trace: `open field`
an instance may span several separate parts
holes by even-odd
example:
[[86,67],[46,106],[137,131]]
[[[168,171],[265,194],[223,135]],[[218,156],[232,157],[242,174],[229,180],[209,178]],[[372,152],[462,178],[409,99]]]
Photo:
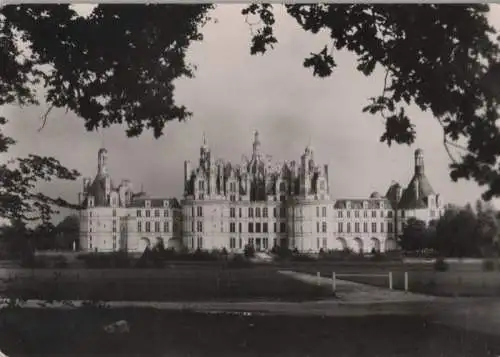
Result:
[[[310,317],[217,315],[182,312],[177,313],[146,309],[101,310],[95,309],[60,310],[23,309],[21,310],[0,310],[0,345],[4,353],[11,357],[31,355],[44,356],[105,356],[135,356],[139,355],[180,357],[185,356],[282,356],[369,357],[424,356],[429,357],[494,356],[500,354],[500,340],[492,336],[431,324],[421,317],[404,316],[340,317],[330,318]],[[130,333],[110,335],[103,331],[103,325],[123,319],[130,323]]]
[[321,298],[332,297],[332,290],[324,287],[313,286],[279,274],[274,268],[260,267],[233,269],[223,269],[206,265],[198,266],[181,266],[162,269],[76,269],[64,270],[44,269],[40,270],[14,269],[4,270],[4,276],[0,273],[2,295],[32,299],[55,299],[147,301],[188,301],[211,300],[257,300],[261,299],[291,301],[312,300]]

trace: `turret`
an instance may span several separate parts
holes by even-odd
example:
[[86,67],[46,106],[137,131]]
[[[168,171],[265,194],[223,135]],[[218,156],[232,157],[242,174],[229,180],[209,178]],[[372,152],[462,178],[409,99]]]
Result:
[[105,148],[101,148],[98,152],[98,175],[105,176],[103,175],[107,175],[108,172],[107,167],[107,151]]
[[421,149],[417,149],[414,154],[415,168],[415,175],[420,175],[424,174],[424,157],[423,152]]

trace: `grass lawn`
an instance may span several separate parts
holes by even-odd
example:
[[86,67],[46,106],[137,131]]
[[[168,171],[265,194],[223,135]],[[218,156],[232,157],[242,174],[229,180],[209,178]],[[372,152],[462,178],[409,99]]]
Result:
[[176,266],[169,268],[155,270],[133,269],[85,269],[55,270],[45,269],[36,271],[26,270],[16,270],[12,279],[3,279],[2,287],[2,295],[32,299],[59,299],[151,301],[189,301],[212,300],[272,300],[297,301],[333,297],[330,288],[310,285],[280,274],[272,267],[259,267],[232,269],[225,269],[215,266]]
[[[399,316],[345,317],[326,318],[314,317],[257,316],[215,315],[180,312],[175,313],[148,309],[99,310],[95,309],[60,310],[23,309],[0,311],[0,349],[10,357],[31,355],[44,356],[145,356],[167,356],[171,357],[192,356],[292,356],[359,357],[424,356],[428,357],[493,356],[500,352],[500,338],[427,323],[422,317]],[[101,329],[105,324],[124,319],[130,323],[131,332],[121,335],[108,335]]]

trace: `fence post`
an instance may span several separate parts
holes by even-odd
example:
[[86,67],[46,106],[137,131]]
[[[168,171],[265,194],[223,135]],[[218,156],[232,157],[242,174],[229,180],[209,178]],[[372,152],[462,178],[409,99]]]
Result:
[[317,280],[316,278],[317,282],[317,285],[320,286],[320,276],[321,278],[320,272],[317,272]]
[[409,285],[408,272],[405,272],[404,275],[404,286],[405,292],[408,292],[409,288]]
[[332,287],[334,294],[336,291],[336,275],[334,271],[332,274]]
[[393,288],[393,277],[392,272],[393,271],[389,272],[389,289],[392,290]]

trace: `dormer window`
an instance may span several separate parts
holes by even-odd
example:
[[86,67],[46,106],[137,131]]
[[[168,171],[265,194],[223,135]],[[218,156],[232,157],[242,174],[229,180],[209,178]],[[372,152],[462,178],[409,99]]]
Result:
[[349,209],[351,208],[351,204],[348,200],[346,203],[346,208]]
[[168,200],[163,200],[163,206],[164,208],[168,208],[169,207],[169,203]]
[[146,208],[150,208],[151,206],[151,201],[150,200],[146,200],[145,202],[145,206]]
[[368,209],[368,202],[366,201],[363,202],[363,207],[364,209]]

